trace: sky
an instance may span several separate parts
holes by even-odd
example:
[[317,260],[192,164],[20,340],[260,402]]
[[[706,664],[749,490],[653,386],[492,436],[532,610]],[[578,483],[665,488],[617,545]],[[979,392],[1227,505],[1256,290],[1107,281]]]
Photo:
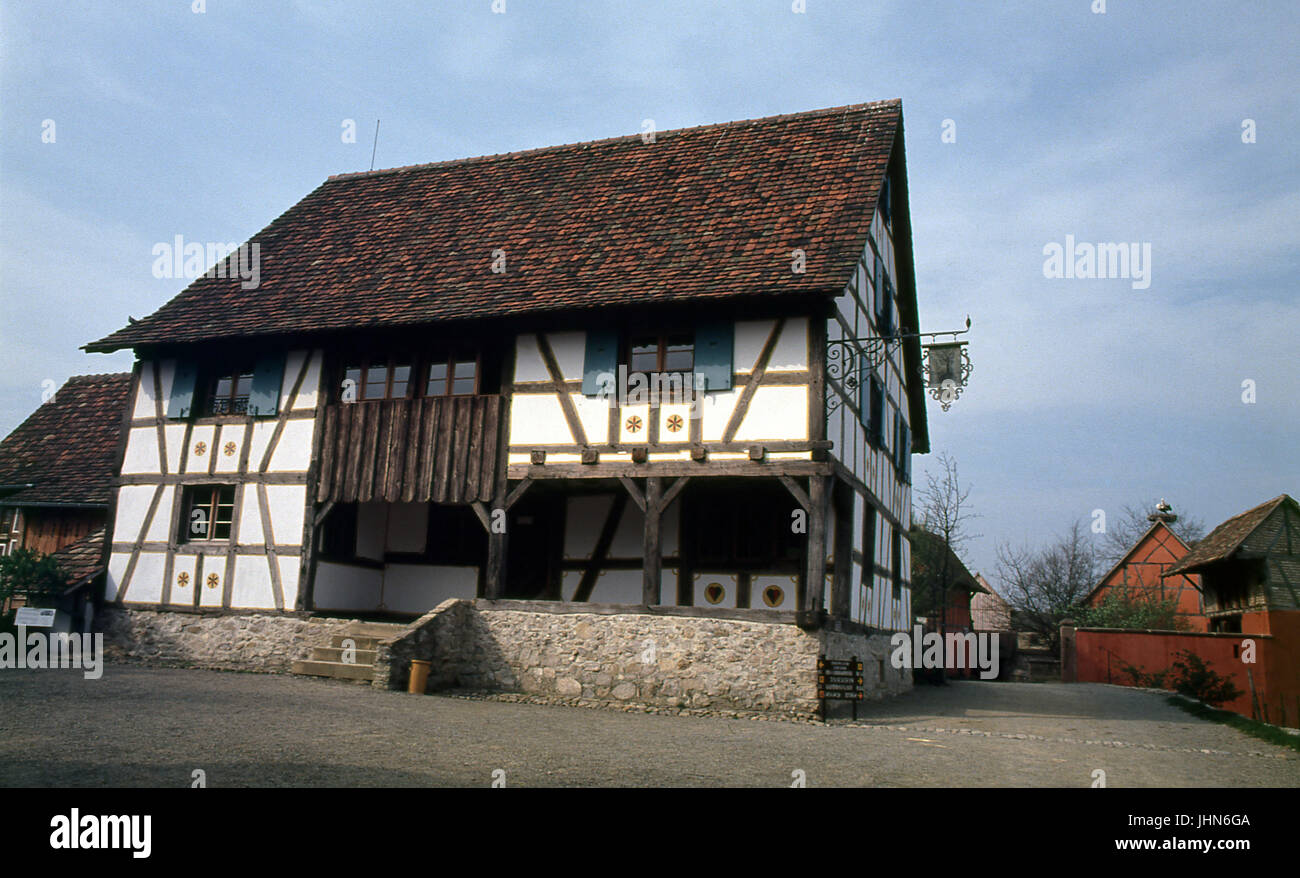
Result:
[[[932,453],[913,460],[918,489],[943,451],[955,459],[977,518],[964,557],[971,569],[992,575],[999,544],[1040,546],[1078,520],[1157,496],[1211,525],[1281,493],[1300,495],[1300,371],[1297,362],[1300,177],[1300,5],[1291,0],[1230,4],[1189,0],[949,0],[688,0],[681,2],[426,0],[419,2],[173,0],[60,3],[2,0],[0,21],[0,436],[9,431],[70,375],[130,369],[131,353],[86,355],[79,347],[155,310],[184,287],[184,279],[154,278],[153,246],[164,241],[245,241],[334,173],[382,168],[640,133],[647,118],[660,130],[901,97],[921,331],[960,328],[970,316],[971,383],[948,412],[928,408]],[[1150,256],[1148,278],[1047,277],[1045,247],[1074,242],[1136,244]]]

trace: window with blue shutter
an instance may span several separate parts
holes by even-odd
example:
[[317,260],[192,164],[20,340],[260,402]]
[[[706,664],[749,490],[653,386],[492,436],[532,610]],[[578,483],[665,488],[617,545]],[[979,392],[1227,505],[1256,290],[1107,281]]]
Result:
[[881,448],[883,444],[884,416],[884,387],[874,374],[869,374],[862,386],[866,403],[862,408],[865,426],[869,443],[876,448]]
[[252,384],[249,395],[247,411],[249,415],[264,417],[278,415],[285,360],[283,352],[266,355],[258,359],[254,369]]
[[728,390],[732,388],[734,345],[734,325],[730,322],[702,324],[695,331],[695,372],[704,376],[704,390],[709,391]]
[[611,395],[616,388],[619,353],[619,336],[617,331],[611,330],[596,329],[587,331],[585,345],[582,393],[587,396],[598,396],[605,387],[605,382],[614,382],[607,387]]
[[[197,380],[197,366],[193,361],[179,360],[176,364],[171,390],[166,409],[166,416],[170,419],[182,419],[189,418],[193,412],[194,397]],[[161,364],[155,363],[155,369]]]

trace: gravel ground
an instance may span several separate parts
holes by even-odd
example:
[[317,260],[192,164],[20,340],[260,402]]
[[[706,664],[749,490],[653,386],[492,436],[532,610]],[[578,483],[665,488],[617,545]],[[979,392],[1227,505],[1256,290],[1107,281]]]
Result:
[[1300,755],[1188,715],[1155,694],[1099,684],[1024,684],[959,682],[943,688],[921,687],[900,698],[864,706],[855,725],[663,715],[459,697],[417,697],[341,682],[296,677],[109,665],[100,681],[85,681],[79,671],[11,670],[0,672],[0,786],[189,786],[194,769],[203,769],[209,786],[487,786],[500,769],[508,786],[789,786],[800,771],[809,786],[1090,786],[1095,769],[1103,769],[1110,787],[1165,786],[1300,786]]

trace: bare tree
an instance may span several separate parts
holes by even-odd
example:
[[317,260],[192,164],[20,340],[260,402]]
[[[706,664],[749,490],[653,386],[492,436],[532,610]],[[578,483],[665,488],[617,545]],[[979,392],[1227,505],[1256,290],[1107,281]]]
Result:
[[1055,653],[1059,651],[1059,629],[1061,621],[1071,614],[1087,595],[1095,583],[1099,566],[1099,557],[1086,525],[1077,520],[1066,533],[1041,550],[1015,549],[1005,544],[999,547],[997,568],[1005,598],[1019,616],[1020,624],[1041,637]]
[[[1149,516],[1156,512],[1158,504],[1165,501],[1150,500],[1132,505],[1126,504],[1118,515],[1108,518],[1104,536],[1098,547],[1099,559],[1108,566],[1113,565],[1123,558],[1139,539],[1152,525]],[[1191,547],[1206,535],[1207,529],[1202,519],[1177,512],[1175,521],[1168,524],[1176,535]]]
[[[975,536],[968,532],[968,522],[977,517],[969,502],[970,487],[961,485],[956,462],[945,452],[936,457],[942,472],[927,472],[926,487],[920,492],[913,513],[914,525],[919,510],[919,528],[933,536],[912,538],[914,602],[919,596],[921,606],[930,610],[939,609],[939,633],[945,636],[950,589],[960,570],[951,562],[956,552]],[[924,575],[916,577],[918,559]]]

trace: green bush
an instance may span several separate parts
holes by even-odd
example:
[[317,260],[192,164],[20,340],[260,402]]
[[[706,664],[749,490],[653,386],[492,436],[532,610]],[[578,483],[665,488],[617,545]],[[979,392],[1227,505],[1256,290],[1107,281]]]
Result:
[[67,580],[54,557],[27,549],[17,549],[6,555],[0,555],[0,602],[16,595],[26,596],[29,602],[38,602],[60,595],[67,586]]
[[1178,653],[1182,658],[1174,663],[1169,671],[1174,691],[1214,707],[1235,699],[1245,693],[1238,689],[1230,677],[1223,676],[1212,670],[1207,662],[1189,650],[1183,650]]
[[1188,624],[1177,612],[1178,598],[1157,599],[1126,594],[1112,588],[1098,606],[1081,608],[1076,615],[1078,627],[1157,630],[1185,630]]

